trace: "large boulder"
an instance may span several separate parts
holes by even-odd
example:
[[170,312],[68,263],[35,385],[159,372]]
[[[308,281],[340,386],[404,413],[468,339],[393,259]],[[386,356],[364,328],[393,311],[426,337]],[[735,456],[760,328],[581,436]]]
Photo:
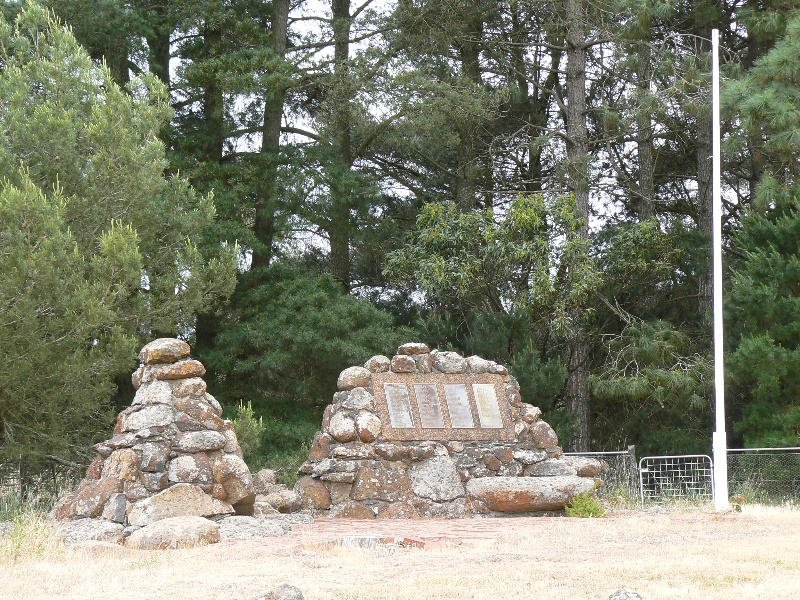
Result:
[[141,350],[138,357],[141,362],[146,365],[174,363],[190,354],[190,346],[184,341],[172,338],[159,338],[145,345]]
[[464,496],[465,491],[454,461],[448,456],[434,456],[425,460],[412,464],[409,475],[413,492],[418,496],[429,499],[435,502],[445,502]]
[[130,509],[128,515],[128,521],[130,525],[145,526],[160,520],[181,516],[193,516],[208,517],[235,513],[233,508],[230,504],[212,497],[204,492],[199,486],[187,483],[179,483],[157,494],[137,502]]
[[496,477],[476,478],[469,481],[466,486],[466,493],[470,500],[485,503],[488,510],[500,512],[522,512],[560,510],[576,495],[594,489],[594,483],[591,479],[574,476],[559,476],[557,477]]
[[225,517],[218,522],[219,528],[220,539],[234,538],[237,539],[254,539],[268,537],[276,537],[284,535],[290,528],[290,526],[277,519],[259,519],[254,517],[235,515],[236,516]]
[[219,526],[212,521],[201,517],[189,516],[181,516],[161,520],[150,524],[132,533],[128,538],[126,544],[129,548],[140,549],[172,549],[202,546],[218,542],[220,538]]
[[58,528],[63,537],[64,544],[73,544],[91,541],[97,541],[118,543],[122,543],[123,539],[123,527],[121,524],[108,521],[104,519],[96,519],[86,518],[60,523]]

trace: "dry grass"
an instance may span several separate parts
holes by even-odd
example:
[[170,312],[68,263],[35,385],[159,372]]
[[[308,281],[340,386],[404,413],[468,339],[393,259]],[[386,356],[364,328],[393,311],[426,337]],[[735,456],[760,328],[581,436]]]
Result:
[[770,598],[800,598],[800,511],[745,507],[744,512],[724,514],[672,511],[662,514],[633,511],[599,519],[542,518],[497,520],[498,538],[433,549],[387,547],[365,550],[337,546],[296,549],[251,543],[221,544],[204,548],[151,552],[111,549],[65,548],[52,542],[52,530],[31,524],[37,533],[0,545],[0,597],[22,600],[68,598],[87,600],[130,599],[252,599],[283,582],[302,588],[307,600],[338,599],[386,600],[453,599],[605,599],[619,587],[629,587],[655,600],[665,598],[719,599]]

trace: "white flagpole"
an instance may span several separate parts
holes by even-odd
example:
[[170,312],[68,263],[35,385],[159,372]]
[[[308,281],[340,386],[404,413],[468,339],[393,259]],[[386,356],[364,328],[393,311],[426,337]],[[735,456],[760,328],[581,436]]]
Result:
[[716,429],[713,435],[714,499],[716,510],[727,510],[729,506],[727,459],[727,444],[725,424],[723,328],[721,225],[722,215],[721,199],[720,120],[719,77],[719,31],[715,28],[712,32],[712,88],[713,154],[713,308],[714,330],[715,398],[715,409]]

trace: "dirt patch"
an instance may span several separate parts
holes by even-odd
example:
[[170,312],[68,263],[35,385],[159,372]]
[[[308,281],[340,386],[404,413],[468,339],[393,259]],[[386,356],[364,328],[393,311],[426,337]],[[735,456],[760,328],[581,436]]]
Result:
[[[103,551],[97,547],[64,549],[0,563],[1,596],[14,599],[75,598],[94,600],[113,598],[160,599],[251,599],[284,582],[300,587],[308,600],[377,599],[397,600],[487,598],[605,599],[619,587],[631,588],[651,598],[796,598],[800,571],[800,547],[797,543],[800,511],[773,509],[747,509],[742,513],[679,513],[653,514],[634,510],[599,519],[541,518],[335,522],[296,525],[288,536],[254,541],[229,541],[204,548],[168,551]],[[377,539],[385,543],[340,543],[344,539]]]

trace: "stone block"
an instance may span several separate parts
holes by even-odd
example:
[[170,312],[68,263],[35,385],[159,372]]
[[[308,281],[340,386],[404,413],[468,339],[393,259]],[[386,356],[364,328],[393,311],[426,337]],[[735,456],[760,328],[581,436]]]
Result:
[[363,367],[373,373],[379,373],[386,372],[389,370],[391,362],[387,356],[380,355],[376,355],[367,360]]
[[146,406],[158,404],[171,405],[173,402],[172,388],[168,382],[164,381],[153,381],[151,382],[142,384],[137,391],[131,404],[133,406],[141,405]]
[[222,449],[225,445],[227,441],[225,435],[217,431],[209,430],[204,431],[195,431],[178,434],[173,440],[172,447],[175,451],[193,453],[200,452],[208,452]]
[[362,442],[369,443],[375,441],[381,432],[381,421],[377,416],[370,412],[366,411],[362,411],[358,415],[355,421],[356,430],[358,437]]
[[405,355],[394,355],[391,360],[391,371],[395,373],[413,373],[417,372],[417,368],[415,360],[411,356]]
[[118,479],[110,477],[104,477],[99,480],[83,480],[77,489],[73,498],[71,508],[68,512],[70,516],[91,518],[100,516],[104,507],[111,495],[123,492],[123,482]]
[[342,504],[333,507],[330,512],[330,517],[335,518],[364,520],[375,518],[375,514],[372,509],[354,501],[347,501]]
[[234,505],[243,504],[252,504],[255,497],[251,475],[245,462],[236,455],[226,454],[220,454],[214,462],[214,470],[215,482],[223,485],[230,503]]
[[111,522],[103,519],[85,518],[59,524],[58,528],[63,538],[63,542],[68,545],[82,543],[92,541],[109,542],[119,544],[123,543],[123,527],[120,523]]
[[128,509],[128,524],[142,527],[161,520],[179,516],[196,516],[209,517],[234,513],[234,509],[230,504],[213,498],[196,485],[187,483],[179,483],[137,503]]
[[331,505],[331,495],[324,483],[309,476],[299,478],[294,487],[294,491],[300,498],[301,506],[313,509],[328,509]]
[[126,544],[129,548],[138,549],[173,549],[203,546],[220,541],[219,525],[205,518],[194,516],[182,516],[168,518],[149,524],[134,532],[128,537]]
[[464,488],[453,460],[448,456],[434,456],[428,459],[413,464],[409,473],[413,492],[418,496],[438,502],[453,500],[464,495]]
[[360,500],[375,499],[390,502],[408,499],[411,489],[409,480],[404,470],[396,471],[391,471],[381,468],[360,467],[357,471],[350,495],[351,500]]
[[192,359],[188,359],[170,364],[160,365],[151,367],[151,371],[154,378],[160,380],[175,380],[202,377],[206,371],[205,367],[198,361]]
[[341,412],[336,412],[331,418],[328,433],[336,440],[344,443],[354,441],[357,436],[355,426],[355,422],[353,418],[345,413]]
[[397,354],[402,355],[412,355],[425,354],[430,352],[429,346],[423,343],[415,342],[408,342],[410,343],[405,343],[398,347]]
[[127,504],[127,500],[125,494],[121,493],[111,494],[102,511],[102,518],[111,521],[118,523],[123,523],[125,519]]
[[363,367],[358,367],[354,366],[346,369],[340,373],[337,383],[338,390],[350,390],[357,387],[367,387],[370,385],[372,373],[367,369]]
[[500,512],[521,512],[561,510],[574,496],[594,489],[593,480],[572,476],[560,477],[496,477],[471,479],[466,485],[466,491],[470,500],[484,501],[489,510]]
[[174,363],[190,354],[190,346],[184,341],[172,338],[160,338],[147,343],[141,350],[138,356],[139,360],[146,365]]
[[346,397],[341,404],[341,408],[345,410],[357,411],[366,410],[370,411],[374,410],[374,397],[366,388],[358,387],[348,391]]
[[170,452],[169,444],[165,443],[148,442],[136,445],[132,448],[139,453],[140,459],[140,467],[141,471],[150,472],[157,472],[164,471]]
[[433,363],[433,368],[442,373],[451,374],[456,374],[465,373],[467,369],[467,364],[465,358],[454,352],[437,352],[432,353]]
[[550,425],[544,421],[539,420],[531,424],[529,428],[533,443],[536,448],[543,449],[558,446],[558,440],[557,435]]
[[210,484],[215,481],[212,469],[212,464],[207,454],[200,452],[191,454],[182,454],[172,459],[169,463],[167,471],[168,480],[171,482],[182,483],[189,483]]

